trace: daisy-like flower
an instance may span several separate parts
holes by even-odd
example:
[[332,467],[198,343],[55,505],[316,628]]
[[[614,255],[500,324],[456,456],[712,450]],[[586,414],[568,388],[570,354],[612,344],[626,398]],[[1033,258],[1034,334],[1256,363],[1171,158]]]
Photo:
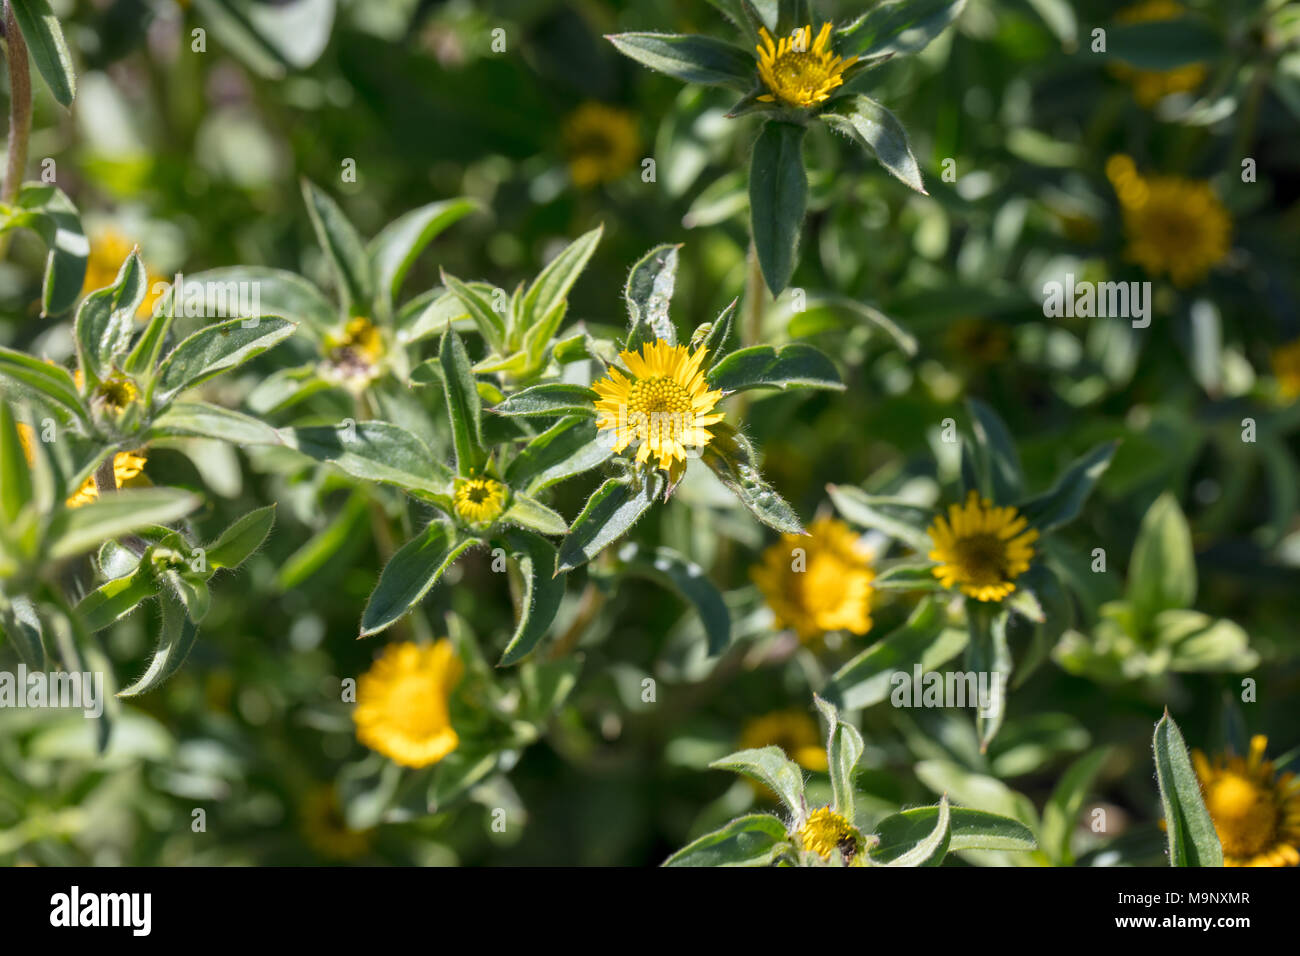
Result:
[[946,516],[938,515],[928,530],[933,547],[928,556],[938,564],[931,570],[946,588],[959,587],[963,593],[979,601],[990,602],[1001,601],[1016,590],[1015,579],[1027,570],[1034,555],[1033,543],[1039,537],[1037,529],[1027,528],[1028,520],[1012,506],[998,507],[972,490],[965,504],[952,504]]
[[343,381],[363,383],[372,379],[378,374],[378,364],[385,354],[386,350],[380,328],[368,318],[359,316],[351,318],[344,328],[326,336],[324,343],[330,375]]
[[1227,257],[1230,246],[1232,223],[1228,212],[1206,181],[1169,176],[1144,177],[1138,174],[1131,158],[1119,154],[1108,159],[1106,172],[1116,191],[1121,207],[1127,241],[1126,257],[1155,277],[1166,273],[1175,285],[1186,286],[1199,281]]
[[[142,451],[135,452],[118,452],[114,458],[114,474],[116,486],[120,489],[149,483],[142,473],[147,461]],[[98,490],[93,476],[89,476],[77,491],[66,499],[65,505],[69,508],[76,508],[98,499]],[[29,465],[34,464],[34,450],[33,443],[36,439],[34,431],[28,424],[20,422],[17,426],[21,445]]]
[[370,849],[372,830],[354,830],[348,826],[340,805],[336,788],[330,784],[312,788],[303,798],[299,808],[300,826],[304,839],[321,856],[341,860],[351,860],[363,855]]
[[744,727],[740,739],[741,749],[755,749],[773,745],[779,747],[793,760],[807,770],[822,772],[828,768],[828,760],[825,748],[825,741],[821,739],[818,725],[812,716],[802,710],[788,710],[769,713],[749,720]]
[[809,525],[807,535],[786,534],[764,552],[761,563],[750,573],[773,612],[777,627],[793,629],[802,641],[808,641],[828,632],[844,630],[857,635],[867,634],[872,624],[870,613],[874,593],[870,551],[862,544],[859,536],[844,522],[831,517],[818,517]]
[[1221,842],[1225,866],[1288,867],[1300,865],[1300,779],[1293,773],[1276,773],[1273,762],[1264,760],[1268,739],[1261,734],[1251,738],[1248,757],[1220,754],[1211,762],[1201,750],[1193,750],[1192,759],[1205,799],[1206,806]]
[[456,516],[469,525],[487,525],[499,518],[504,511],[508,488],[503,484],[490,478],[476,477],[457,481],[453,499],[453,505]]
[[[1131,87],[1135,98],[1142,107],[1150,109],[1166,96],[1174,93],[1192,91],[1203,83],[1208,72],[1203,63],[1192,63],[1166,70],[1147,70],[1135,68],[1123,63],[1113,63],[1110,68],[1113,74]],[[1183,5],[1173,0],[1146,0],[1120,12],[1116,18],[1118,22],[1126,24],[1167,21],[1180,18],[1186,11]]]
[[801,849],[816,853],[824,860],[829,862],[833,851],[838,849],[845,863],[851,865],[862,859],[861,853],[865,842],[860,831],[841,815],[835,812],[828,806],[812,811],[796,833],[797,842]]
[[638,159],[641,143],[636,117],[631,112],[596,102],[589,102],[582,105],[566,118],[562,133],[572,181],[581,189],[617,179],[633,167]]
[[[83,285],[83,295],[112,285],[123,263],[136,246],[134,241],[110,226],[92,236],[90,252],[87,259],[85,279]],[[154,288],[162,279],[146,266],[146,286],[145,295],[136,313],[136,317],[142,319],[150,316],[161,293]]]
[[[113,374],[101,381],[90,396],[93,405],[109,410],[115,416],[119,415],[139,397],[139,389],[131,379],[121,374]],[[74,370],[74,382],[79,390],[84,386],[84,376],[80,368]]]
[[758,72],[769,92],[757,98],[768,103],[778,101],[787,106],[798,108],[809,108],[826,101],[833,90],[842,85],[844,71],[857,61],[856,55],[843,60],[828,48],[832,26],[831,22],[824,22],[814,41],[811,24],[798,29],[790,36],[774,40],[765,28],[760,28],[761,43],[756,49],[758,53]]
[[1270,357],[1274,375],[1277,381],[1279,391],[1284,398],[1291,399],[1300,398],[1300,338],[1275,349]]
[[620,452],[635,442],[639,444],[635,460],[642,464],[654,456],[659,466],[674,477],[684,468],[688,457],[687,448],[703,449],[713,437],[708,427],[724,419],[723,413],[713,411],[723,392],[708,389],[702,365],[708,350],[700,349],[692,353],[687,347],[657,340],[642,346],[640,352],[622,351],[619,358],[631,374],[630,378],[617,368],[611,368],[607,377],[592,385],[599,398],[596,403],[598,429],[613,432],[613,452]]
[[358,680],[356,705],[353,714],[358,741],[404,766],[419,768],[437,763],[457,748],[460,738],[450,722],[449,698],[464,669],[448,639],[424,645],[409,642],[389,645],[367,673]]

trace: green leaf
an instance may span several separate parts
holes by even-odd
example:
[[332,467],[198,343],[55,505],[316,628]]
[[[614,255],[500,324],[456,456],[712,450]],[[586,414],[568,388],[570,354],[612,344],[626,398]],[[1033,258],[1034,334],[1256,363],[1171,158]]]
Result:
[[832,101],[819,116],[826,124],[875,156],[886,170],[906,185],[921,194],[928,195],[916,160],[912,152],[905,128],[893,113],[865,95],[848,95]]
[[1193,768],[1180,729],[1166,710],[1155,729],[1153,747],[1157,778],[1166,826],[1170,865],[1177,867],[1223,867],[1222,848],[1211,818],[1203,801],[1200,784]]
[[0,514],[6,526],[13,524],[22,510],[33,499],[33,487],[31,475],[12,408],[7,401],[0,401]]
[[710,387],[729,393],[751,389],[768,387],[781,389],[808,388],[841,390],[845,387],[832,361],[818,349],[803,343],[793,343],[777,349],[769,345],[760,345],[734,351],[718,362],[708,371],[706,379]]
[[613,454],[610,442],[597,440],[597,427],[588,417],[567,417],[530,441],[507,466],[504,478],[511,487],[522,487],[525,493],[532,495],[556,483],[596,467],[608,460]]
[[719,589],[706,575],[703,569],[677,552],[665,547],[649,548],[630,542],[619,552],[619,571],[624,575],[644,577],[672,589],[697,609],[706,634],[708,653],[714,655],[721,653],[731,642],[730,613]]
[[[1032,851],[1037,847],[1032,832],[1018,820],[985,811],[953,806],[949,811],[949,837],[948,852],[967,850],[990,850],[1020,852]],[[941,809],[937,806],[911,808],[882,819],[875,830],[880,842],[872,854],[873,860],[887,861],[896,859],[936,829]]]
[[79,602],[76,609],[84,627],[91,632],[101,630],[131,612],[142,602],[155,596],[158,590],[158,584],[150,566],[142,563],[131,574],[111,580],[90,592]]
[[249,319],[233,319],[205,327],[182,341],[160,364],[158,374],[159,401],[166,402],[175,394],[243,364],[292,335],[297,326],[281,318],[268,316]]
[[1199,16],[1182,16],[1173,18],[1134,23],[1114,23],[1106,28],[1106,52],[1109,57],[1120,60],[1140,70],[1155,71],[1170,71],[1189,64],[1217,60],[1225,53],[1223,40],[1218,31],[1207,19]]
[[[885,820],[877,827],[881,842],[871,856],[873,863],[893,867],[939,866],[950,849],[951,835],[951,814],[946,794],[941,799],[935,811],[932,827],[927,834],[922,827],[917,829],[916,823],[927,818],[904,818],[896,823],[894,818],[904,816],[899,814]],[[905,832],[909,842],[901,842]],[[886,839],[890,840],[889,847],[885,847]]]
[[197,626],[189,617],[180,601],[166,592],[161,594],[162,616],[160,642],[145,672],[137,681],[120,691],[116,696],[127,698],[138,696],[162,684],[178,670],[190,653],[197,638]]
[[[505,322],[489,302],[485,300],[478,289],[443,271],[441,275],[442,281],[472,319],[484,339],[493,350],[500,352],[505,349],[506,329]],[[446,329],[451,329],[449,320],[446,324]]]
[[838,700],[845,709],[856,710],[874,705],[890,696],[895,684],[895,674],[902,674],[911,682],[913,666],[921,661],[926,652],[941,639],[945,622],[941,603],[926,597],[916,608],[905,623],[848,661],[832,676],[823,693]]
[[1047,492],[1031,499],[1018,506],[1021,513],[1028,518],[1030,524],[1044,532],[1063,526],[1076,518],[1102,475],[1108,468],[1118,445],[1115,440],[1095,447],[1072,463]]
[[368,532],[363,531],[369,517],[368,491],[358,488],[347,500],[337,516],[323,529],[311,538],[284,561],[276,578],[275,585],[281,592],[296,588],[327,566],[333,569],[348,565],[348,558],[356,553],[367,540]]
[[934,519],[933,510],[896,497],[871,495],[856,487],[845,485],[827,485],[827,491],[832,503],[843,518],[851,524],[864,529],[877,530],[923,554],[932,548],[927,529]]
[[570,244],[546,265],[529,287],[522,300],[519,318],[523,329],[528,331],[529,351],[534,351],[536,344],[547,345],[552,337],[564,310],[566,297],[578,277],[586,266],[603,234],[603,225],[584,234]]
[[594,391],[581,385],[562,383],[549,383],[524,389],[510,396],[503,402],[490,409],[494,414],[509,416],[534,417],[579,416],[586,418],[596,418],[596,411],[594,405],[598,397]]
[[652,505],[662,489],[663,480],[656,472],[645,478],[637,488],[619,479],[607,479],[591,496],[581,512],[573,522],[567,535],[561,544],[557,573],[567,572],[594,558],[600,551],[627,532],[632,526]]
[[107,288],[91,292],[83,301],[76,314],[74,332],[80,364],[90,382],[100,381],[129,347],[134,330],[136,312],[146,293],[146,273],[138,254],[134,249],[122,264],[113,284]]
[[827,751],[829,772],[833,793],[833,810],[851,822],[855,819],[855,807],[853,777],[855,768],[865,749],[863,738],[856,728],[840,720],[837,708],[815,693],[814,702],[822,714],[829,728]]
[[384,422],[362,422],[336,428],[324,426],[296,428],[280,432],[287,443],[309,457],[334,464],[353,477],[390,484],[409,490],[444,497],[451,494],[453,475],[448,467],[435,459],[427,447],[418,437],[399,426]]
[[58,102],[65,107],[70,107],[75,96],[76,84],[72,60],[59,23],[47,0],[10,0],[10,6],[29,49],[32,59]]
[[1040,831],[1043,850],[1056,866],[1071,866],[1074,862],[1071,840],[1081,809],[1097,775],[1110,753],[1107,747],[1099,747],[1079,757],[1061,777],[1043,810]]
[[675,286],[679,245],[665,245],[655,246],[632,267],[624,291],[624,296],[629,316],[629,333],[626,346],[628,350],[636,351],[642,344],[660,339],[672,344],[676,344],[676,333],[669,314],[669,309]]
[[788,123],[772,121],[765,124],[755,144],[751,159],[749,186],[752,237],[765,280],[773,295],[779,295],[788,284],[794,269],[800,232],[806,207],[807,185],[802,156],[802,145],[805,127]]
[[804,810],[804,781],[802,769],[787,757],[777,745],[760,748],[743,750],[711,762],[708,767],[741,773],[764,784],[780,798],[787,810],[793,814],[802,814]]
[[31,670],[42,671],[46,668],[46,656],[43,639],[43,624],[31,600],[24,596],[14,596],[6,607],[0,605],[0,632],[7,637],[21,661]]
[[312,225],[321,247],[331,264],[344,310],[350,315],[370,316],[374,295],[374,284],[370,259],[361,238],[334,200],[304,178],[301,183],[302,192]]
[[734,819],[717,830],[698,838],[672,855],[662,865],[667,867],[758,866],[770,865],[789,849],[785,827],[781,821],[772,815],[756,813]]
[[457,198],[427,204],[402,215],[385,227],[370,243],[367,250],[377,287],[386,300],[390,309],[398,299],[405,276],[425,247],[444,230],[468,214],[481,208],[479,201],[466,197]]
[[712,426],[713,439],[704,449],[703,460],[720,480],[760,522],[780,532],[802,534],[803,528],[793,509],[762,476],[758,469],[754,449],[746,438],[725,422]]
[[77,209],[63,192],[55,186],[30,183],[21,187],[15,205],[6,221],[0,222],[0,231],[27,227],[39,235],[49,251],[47,256],[42,288],[42,317],[61,314],[71,307],[81,295],[90,248]]
[[459,539],[453,530],[436,520],[396,552],[382,571],[378,583],[363,612],[360,636],[367,637],[380,632],[405,615],[410,608],[422,600],[430,589],[461,554],[477,543],[474,539]]
[[1016,446],[1005,424],[993,409],[982,401],[972,397],[967,400],[972,418],[972,429],[975,439],[986,462],[995,501],[1010,501],[1019,499],[1023,493],[1024,476]]
[[164,524],[182,517],[200,505],[202,499],[185,491],[167,488],[122,489],[77,508],[58,512],[50,527],[50,558],[56,560],[77,556],[95,548],[107,539],[125,535],[150,525]]
[[1259,664],[1259,655],[1249,647],[1249,635],[1239,624],[1223,618],[1215,618],[1194,610],[1172,609],[1157,613],[1150,625],[1153,647],[1168,652],[1169,669],[1182,672],[1194,671],[1237,672],[1248,670]]
[[966,611],[969,639],[966,650],[966,669],[972,673],[989,675],[991,698],[986,706],[976,710],[976,724],[981,753],[985,753],[989,744],[1000,729],[1006,715],[1006,697],[1013,667],[1013,661],[1008,639],[1009,611],[1004,605],[989,605],[978,602],[968,602]]
[[755,58],[732,45],[706,36],[652,33],[611,34],[606,37],[620,52],[643,65],[687,83],[728,86],[744,92],[753,85],[756,73]]
[[250,445],[283,445],[284,440],[279,432],[259,419],[212,404],[201,402],[177,402],[168,407],[166,411],[152,422],[149,432],[151,438],[169,435],[183,435],[210,438],[241,446]]
[[262,546],[269,534],[275,520],[276,506],[272,504],[249,512],[234,522],[223,531],[216,541],[205,548],[207,565],[211,570],[232,569],[237,567]]
[[82,421],[89,415],[82,403],[72,375],[64,368],[15,350],[0,347],[0,378],[7,378],[43,398],[60,406]]
[[444,392],[456,456],[457,470],[463,477],[478,473],[487,458],[483,445],[480,401],[475,380],[465,348],[456,332],[448,327],[441,341],[439,353],[439,362],[443,380]]
[[[256,266],[235,266],[209,270],[185,277],[183,294],[186,298],[186,312],[193,306],[202,309],[203,314],[216,317],[233,317],[245,303],[254,302],[261,312],[304,324],[322,334],[336,325],[339,319],[338,310],[315,285],[298,275],[285,270]],[[189,302],[191,293],[202,293],[201,301]]]
[[1133,607],[1135,625],[1139,634],[1144,634],[1156,615],[1163,611],[1188,608],[1195,602],[1197,591],[1197,573],[1190,528],[1176,498],[1166,491],[1148,509],[1139,527],[1129,569],[1127,596]]
[[539,536],[526,532],[512,532],[507,537],[507,542],[519,567],[524,584],[520,604],[520,613],[515,632],[504,651],[498,666],[510,666],[526,658],[546,634],[557,612],[565,594],[565,578],[554,574],[558,556],[555,547]]
[[508,507],[501,520],[510,523],[548,535],[562,535],[568,531],[568,524],[561,515],[532,498],[519,493],[514,493]]
[[959,16],[965,5],[965,0],[888,0],[878,4],[847,26],[837,31],[836,51],[843,56],[855,54],[864,59],[887,54],[913,54],[921,51]]

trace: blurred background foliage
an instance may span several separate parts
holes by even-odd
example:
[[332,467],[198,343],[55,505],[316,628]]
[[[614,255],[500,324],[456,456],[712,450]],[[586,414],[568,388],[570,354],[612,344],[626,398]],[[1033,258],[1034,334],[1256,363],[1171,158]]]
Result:
[[[964,396],[979,396],[1006,418],[1035,491],[1096,442],[1118,437],[1122,446],[1081,518],[1058,536],[1059,560],[1078,569],[1077,630],[1088,634],[1103,603],[1119,595],[1140,519],[1162,491],[1177,497],[1192,527],[1202,611],[1241,623],[1261,661],[1247,674],[1161,674],[1106,686],[1045,661],[1016,691],[1001,735],[981,755],[969,713],[876,707],[851,715],[867,739],[860,780],[868,817],[938,797],[1020,816],[1047,805],[1074,759],[1106,747],[1083,791],[1111,814],[1110,840],[1066,827],[1065,855],[970,857],[969,862],[1153,862],[1162,854],[1150,760],[1150,725],[1168,703],[1191,745],[1213,750],[1268,732],[1278,752],[1297,746],[1300,366],[1300,298],[1300,46],[1282,3],[1187,1],[1199,29],[1167,47],[1138,36],[1129,60],[1092,52],[1092,29],[1117,25],[1122,5],[1104,0],[971,0],[958,22],[924,51],[874,71],[871,92],[907,125],[930,195],[917,195],[819,128],[809,134],[810,210],[793,287],[852,301],[792,309],[789,292],[766,313],[761,341],[809,340],[837,359],[848,390],[763,394],[745,418],[771,481],[806,519],[828,509],[828,482],[884,493],[953,484],[958,462],[937,436],[943,418],[965,421]],[[621,326],[625,270],[652,244],[683,241],[673,316],[684,336],[743,291],[748,234],[743,169],[756,125],[726,118],[730,94],[682,85],[621,58],[601,35],[647,28],[732,35],[714,7],[694,0],[287,0],[62,0],[54,3],[78,65],[78,102],[69,114],[38,81],[31,165],[49,157],[113,272],[132,243],[156,277],[237,264],[276,265],[330,283],[297,187],[304,176],[334,195],[364,236],[419,204],[466,194],[484,208],[444,233],[411,270],[408,293],[436,287],[440,270],[512,289],[576,236],[603,223],[604,238],[570,297],[569,320]],[[173,681],[124,707],[108,754],[96,756],[87,722],[36,711],[0,711],[0,861],[45,863],[287,863],[650,864],[765,796],[705,763],[737,748],[754,718],[792,709],[812,719],[811,694],[840,663],[904,620],[913,599],[882,597],[872,634],[807,645],[777,632],[748,574],[772,536],[704,482],[688,482],[635,533],[689,554],[727,594],[735,636],[720,658],[705,659],[697,615],[651,583],[625,578],[596,611],[583,606],[580,570],[552,634],[579,627],[578,685],[539,741],[435,815],[397,813],[373,827],[348,828],[340,808],[380,771],[356,739],[337,681],[367,669],[384,637],[358,643],[355,623],[382,565],[355,482],[319,468],[293,470],[213,442],[180,439],[150,452],[151,480],[205,493],[194,524],[211,535],[257,505],[279,502],[277,525],[264,549],[219,586],[198,647]],[[1231,250],[1202,283],[1180,288],[1156,277],[1154,321],[1143,331],[1116,320],[1043,317],[1041,287],[1052,278],[1146,279],[1125,254],[1124,219],[1105,164],[1122,153],[1143,173],[1208,179],[1232,218]],[[21,236],[0,272],[0,343],[61,361],[73,348],[67,326],[37,318],[42,246]],[[465,558],[425,602],[430,621],[453,611],[481,636],[509,633],[513,617],[506,585],[481,553]],[[125,619],[105,635],[122,680],[144,668],[152,643],[148,610]],[[271,370],[310,358],[311,344],[296,338],[214,388],[232,408]],[[1192,59],[1199,66],[1160,98],[1133,70]],[[901,327],[911,353],[861,316],[875,308]],[[563,486],[554,507],[576,515],[584,490]],[[1257,703],[1241,703],[1241,676],[1258,680]],[[843,1],[823,11],[843,21],[861,6]],[[1088,571],[1095,547],[1109,555],[1107,574]],[[641,700],[645,676],[658,681],[655,703]],[[490,828],[493,808],[506,808],[506,832]],[[1243,418],[1258,422],[1257,440],[1242,442]],[[1254,182],[1242,182],[1241,159],[1255,160]],[[206,810],[206,832],[192,829],[194,807]]]

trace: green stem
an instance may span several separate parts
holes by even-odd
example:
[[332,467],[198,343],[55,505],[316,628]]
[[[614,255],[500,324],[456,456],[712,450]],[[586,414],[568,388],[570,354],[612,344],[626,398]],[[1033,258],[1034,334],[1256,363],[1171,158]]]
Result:
[[765,302],[765,282],[755,245],[751,238],[747,255],[747,267],[742,326],[742,347],[758,344],[761,336]]
[[[0,201],[11,206],[18,197],[26,167],[32,111],[32,93],[28,53],[26,44],[10,4],[6,1],[4,17],[7,61],[10,81],[10,108],[6,168],[3,187],[0,191]],[[7,255],[10,233],[0,234],[0,261]]]

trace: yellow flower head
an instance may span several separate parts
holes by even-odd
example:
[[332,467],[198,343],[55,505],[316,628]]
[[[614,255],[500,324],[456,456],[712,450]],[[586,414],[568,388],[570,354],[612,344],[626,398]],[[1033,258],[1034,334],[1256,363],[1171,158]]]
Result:
[[354,830],[348,826],[340,805],[336,788],[330,785],[322,785],[312,789],[303,797],[299,810],[301,828],[304,839],[321,856],[342,860],[351,860],[363,855],[370,849],[372,830]]
[[[98,384],[90,396],[93,405],[107,409],[115,416],[119,415],[131,404],[139,398],[139,389],[131,379],[121,373],[110,375]],[[79,390],[84,386],[84,376],[80,368],[74,370],[74,382]]]
[[[1190,63],[1167,70],[1148,70],[1135,68],[1123,63],[1115,62],[1110,67],[1112,74],[1130,86],[1138,103],[1148,109],[1170,94],[1195,90],[1203,83],[1208,71],[1202,63]],[[1116,18],[1118,22],[1126,24],[1173,20],[1182,17],[1186,11],[1183,5],[1173,0],[1145,0],[1120,12]]]
[[801,849],[817,853],[823,860],[830,861],[833,850],[838,849],[846,864],[854,864],[855,860],[860,860],[864,842],[861,833],[847,820],[826,806],[812,812],[796,833],[797,841]]
[[428,646],[410,642],[389,645],[367,673],[357,683],[357,700],[353,715],[359,742],[404,766],[418,768],[435,764],[456,749],[460,740],[450,721],[449,698],[464,668],[448,639],[442,639]]
[[[137,245],[126,236],[111,227],[103,230],[92,237],[83,286],[83,295],[112,285],[123,263]],[[160,296],[154,287],[162,280],[148,268],[146,263],[146,293],[136,313],[136,318],[145,319],[152,315],[153,308]]]
[[810,24],[796,30],[792,36],[775,41],[765,28],[760,28],[761,43],[758,47],[758,71],[769,92],[757,98],[768,103],[778,101],[790,107],[808,108],[826,101],[833,90],[842,85],[844,71],[858,60],[855,55],[843,60],[828,48],[832,26],[831,22],[824,22],[815,40],[811,40],[812,28]]
[[454,492],[453,505],[456,516],[466,523],[473,525],[486,525],[498,519],[504,511],[508,488],[500,482],[488,478],[478,477],[458,481]]
[[1277,774],[1272,762],[1263,759],[1267,744],[1266,736],[1256,735],[1251,739],[1248,757],[1219,754],[1212,764],[1200,750],[1193,750],[1192,759],[1205,799],[1206,804],[1222,846],[1225,866],[1289,867],[1300,865],[1300,779],[1293,773]]
[[820,737],[818,724],[810,714],[801,710],[788,710],[769,713],[752,719],[746,723],[741,734],[740,745],[742,749],[754,749],[772,745],[780,747],[790,758],[807,770],[821,772],[827,770],[828,762],[824,741]]
[[761,563],[750,572],[773,612],[777,627],[793,629],[804,642],[829,632],[845,630],[857,635],[867,634],[872,625],[870,613],[874,594],[870,552],[846,523],[834,518],[821,516],[810,524],[807,535],[786,534],[764,552]]
[[[149,483],[142,473],[147,461],[142,450],[135,452],[119,452],[114,457],[114,475],[117,488],[133,487]],[[97,499],[98,491],[93,476],[86,479],[78,490],[66,500],[66,507],[75,508],[87,504]]]
[[367,381],[375,377],[378,364],[385,354],[386,350],[381,331],[370,319],[358,316],[351,319],[342,330],[327,335],[324,343],[328,359],[333,371],[343,379]]
[[1274,350],[1271,356],[1271,363],[1279,390],[1283,397],[1289,399],[1300,398],[1300,339],[1297,339]]
[[592,386],[600,398],[596,403],[598,429],[614,431],[614,452],[620,452],[634,442],[640,442],[635,461],[642,463],[655,456],[661,469],[673,472],[675,463],[686,464],[688,447],[702,449],[713,437],[707,427],[723,420],[724,414],[712,411],[722,395],[721,391],[708,389],[702,365],[708,350],[700,349],[691,353],[686,346],[670,345],[663,339],[642,346],[639,353],[623,351],[619,357],[631,374],[631,379],[618,368],[610,368],[608,376]]
[[1200,281],[1211,269],[1226,258],[1229,250],[1232,226],[1229,214],[1206,181],[1169,176],[1142,177],[1128,156],[1118,155],[1108,159],[1106,170],[1120,202],[1128,245],[1125,256],[1153,276],[1168,274],[1174,285],[1185,286]]
[[639,157],[641,143],[636,117],[631,112],[595,102],[583,104],[566,118],[562,133],[572,179],[578,188],[589,188],[599,183],[613,181],[634,167]]
[[990,602],[1000,601],[1015,591],[1014,580],[1028,569],[1034,554],[1032,544],[1038,537],[1038,530],[1027,528],[1028,520],[1013,507],[997,507],[971,490],[964,505],[954,504],[949,507],[948,516],[939,515],[927,531],[934,546],[928,556],[939,564],[932,571],[946,589],[959,586],[961,591],[976,600]]

